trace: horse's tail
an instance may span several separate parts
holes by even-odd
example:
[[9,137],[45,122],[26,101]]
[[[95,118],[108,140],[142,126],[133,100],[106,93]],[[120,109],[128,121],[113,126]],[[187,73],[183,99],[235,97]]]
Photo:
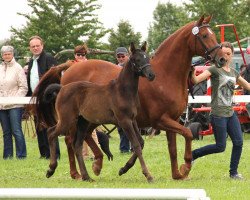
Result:
[[59,92],[62,86],[60,84],[54,83],[52,84],[50,84],[46,89],[44,93],[44,97],[43,98],[44,102],[49,104],[50,103],[54,103],[56,99],[57,95]]
[[67,62],[54,67],[51,67],[50,70],[45,73],[41,79],[32,96],[35,100],[35,104],[32,110],[34,114],[37,118],[37,122],[39,126],[47,128],[50,127],[54,126],[56,124],[55,109],[55,101],[48,103],[44,101],[44,94],[46,89],[50,84],[55,83],[60,84],[62,73],[64,71],[68,69],[68,68],[74,63],[69,61]]

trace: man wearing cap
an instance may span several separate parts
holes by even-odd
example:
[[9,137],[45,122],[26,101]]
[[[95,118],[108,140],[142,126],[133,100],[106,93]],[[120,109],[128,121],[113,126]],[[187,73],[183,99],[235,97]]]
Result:
[[[45,74],[50,68],[51,67],[56,65],[57,63],[54,57],[44,51],[44,44],[42,38],[38,36],[32,36],[29,40],[29,47],[31,52],[33,56],[32,57],[28,63],[27,81],[28,83],[28,96],[31,96],[39,82],[39,81],[43,74]],[[38,145],[40,153],[40,158],[44,158],[49,159],[50,157],[50,153],[47,135],[47,129],[40,130],[37,121],[36,116],[35,118],[36,130],[38,142]],[[56,141],[56,154],[57,158],[60,158],[60,152],[58,138]]]
[[[120,146],[119,146],[121,154],[122,153],[128,153],[130,150],[130,144],[129,140],[124,132],[122,128],[118,127],[117,127],[120,138]],[[124,66],[124,65],[128,60],[129,58],[127,49],[124,47],[118,47],[116,50],[116,58],[119,66]]]

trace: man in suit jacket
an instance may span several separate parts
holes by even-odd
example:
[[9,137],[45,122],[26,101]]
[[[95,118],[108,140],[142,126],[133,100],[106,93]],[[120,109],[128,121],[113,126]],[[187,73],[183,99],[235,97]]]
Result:
[[[29,47],[32,54],[33,55],[28,64],[27,80],[28,84],[28,96],[31,96],[39,82],[39,81],[43,74],[45,74],[50,68],[51,67],[57,64],[57,63],[54,57],[44,51],[44,44],[42,38],[38,36],[32,36],[29,40]],[[35,116],[36,134],[37,132],[38,145],[40,153],[41,158],[44,158],[49,159],[50,155],[48,140],[47,135],[47,131],[46,129],[40,130],[37,121],[36,117]],[[58,139],[57,138],[56,152],[57,158],[60,158],[60,152]]]

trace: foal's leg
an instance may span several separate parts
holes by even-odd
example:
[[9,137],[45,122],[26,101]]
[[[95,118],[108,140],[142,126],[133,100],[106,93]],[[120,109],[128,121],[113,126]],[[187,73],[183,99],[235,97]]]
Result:
[[82,152],[82,145],[87,132],[86,131],[89,123],[81,116],[78,117],[77,126],[77,130],[75,139],[73,147],[74,147],[75,154],[78,161],[80,171],[82,176],[82,180],[86,181],[90,181],[91,182],[95,180],[91,179],[88,173],[83,159]]
[[128,122],[121,126],[124,130],[128,138],[132,144],[135,153],[138,157],[142,168],[142,171],[145,177],[147,178],[148,182],[152,182],[153,180],[153,178],[148,170],[143,157],[142,154],[142,149],[140,144],[136,136],[136,135],[135,131],[134,126],[137,126],[135,119],[133,122],[129,120]]
[[92,169],[95,174],[95,175],[99,176],[102,168],[103,162],[103,154],[100,149],[98,145],[94,140],[92,137],[92,133],[94,130],[98,125],[96,124],[91,123],[87,122],[84,118],[80,116],[78,119],[79,124],[78,129],[78,131],[83,132],[86,134],[85,140],[93,152],[95,157],[94,156],[94,161],[92,165]]
[[[125,165],[125,166],[120,169],[119,174],[120,175],[122,175],[126,173],[129,169],[133,167],[137,159],[137,156],[135,152],[134,151],[131,157]],[[144,141],[138,128],[137,124],[135,125],[133,124],[134,129],[138,140],[140,144],[142,149],[144,148]]]

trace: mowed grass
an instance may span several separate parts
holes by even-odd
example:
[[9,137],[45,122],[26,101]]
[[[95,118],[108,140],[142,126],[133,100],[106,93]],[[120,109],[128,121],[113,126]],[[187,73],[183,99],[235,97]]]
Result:
[[[165,133],[163,132],[158,136],[151,138],[145,136],[145,146],[143,153],[147,165],[154,178],[154,183],[148,183],[143,175],[138,160],[135,166],[124,175],[119,177],[118,173],[119,169],[123,166],[130,156],[129,154],[121,155],[119,152],[119,137],[116,130],[111,134],[110,147],[114,157],[114,161],[108,161],[106,156],[104,160],[103,170],[98,177],[93,174],[91,167],[92,161],[86,161],[87,168],[90,175],[95,181],[91,183],[71,179],[69,172],[69,168],[68,159],[64,137],[60,137],[61,159],[59,160],[58,167],[54,175],[48,179],[45,175],[49,164],[49,160],[39,159],[39,153],[36,138],[32,137],[32,132],[29,124],[29,135],[27,127],[24,126],[28,155],[27,159],[23,160],[11,159],[13,160],[3,160],[2,155],[0,157],[0,187],[3,188],[187,188],[205,189],[208,197],[217,200],[232,200],[236,199],[243,200],[249,199],[250,193],[249,187],[250,183],[250,134],[244,134],[244,145],[243,152],[239,168],[239,172],[243,174],[245,179],[242,181],[230,180],[228,171],[232,146],[230,139],[228,139],[226,152],[207,156],[196,160],[190,173],[188,180],[173,180],[171,177],[171,171],[170,162]],[[184,147],[184,140],[181,136],[177,136],[179,166],[183,163]],[[193,149],[214,142],[213,136],[205,136],[203,141],[193,141]],[[2,154],[3,148],[2,136],[0,142],[0,151]]]

